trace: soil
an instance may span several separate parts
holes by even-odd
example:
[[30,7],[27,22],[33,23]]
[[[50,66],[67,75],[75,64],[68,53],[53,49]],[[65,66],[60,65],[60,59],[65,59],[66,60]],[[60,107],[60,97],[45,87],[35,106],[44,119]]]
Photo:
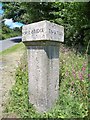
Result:
[[9,92],[12,88],[12,87],[15,83],[15,73],[16,69],[18,66],[21,58],[24,52],[25,51],[18,51],[18,50],[12,53],[7,54],[9,55],[5,55],[1,56],[0,54],[0,79],[1,77],[0,82],[0,120],[2,117],[6,118],[4,117],[8,118],[6,117],[12,117],[16,118],[18,116],[14,115],[10,114],[10,115],[5,114],[5,112],[3,112],[5,108],[5,106],[8,100],[9,96]]

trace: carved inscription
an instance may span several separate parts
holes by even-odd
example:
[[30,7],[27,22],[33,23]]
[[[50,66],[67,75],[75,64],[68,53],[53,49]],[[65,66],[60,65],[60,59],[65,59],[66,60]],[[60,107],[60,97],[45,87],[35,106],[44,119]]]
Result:
[[[39,29],[35,29],[29,30],[30,29],[23,31],[23,35],[26,35],[33,34],[31,35],[36,34],[40,33],[45,32],[44,29],[45,28],[39,28],[41,29],[37,28]],[[59,31],[54,31],[56,30],[49,29],[49,33],[54,35],[59,34],[57,35],[61,35],[63,34]]]
[[63,34],[59,31],[57,31],[49,29],[49,33],[52,34],[57,35],[55,34],[61,35]]
[[40,33],[45,31],[43,30],[45,29],[41,28],[39,29],[34,29],[26,31],[23,32],[24,35],[31,34],[33,35],[34,34]]

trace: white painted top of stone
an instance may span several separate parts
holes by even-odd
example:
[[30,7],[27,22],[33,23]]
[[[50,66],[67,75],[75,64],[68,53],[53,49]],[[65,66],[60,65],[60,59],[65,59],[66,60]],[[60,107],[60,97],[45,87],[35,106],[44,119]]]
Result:
[[43,21],[42,21],[26,25],[23,26],[22,31],[22,41],[37,41],[44,40],[42,41],[46,40],[53,41],[63,42],[64,40],[64,27],[54,23],[50,22],[46,20],[45,20]]

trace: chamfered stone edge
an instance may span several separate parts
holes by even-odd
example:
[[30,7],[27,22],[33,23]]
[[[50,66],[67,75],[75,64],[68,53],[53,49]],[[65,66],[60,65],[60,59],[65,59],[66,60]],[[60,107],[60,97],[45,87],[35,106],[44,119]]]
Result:
[[44,41],[48,40],[49,41],[63,42],[64,40],[64,27],[54,23],[50,22],[46,20],[42,21],[34,23],[28,25],[24,25],[22,29],[22,40],[23,42],[30,41],[42,41],[40,40]]

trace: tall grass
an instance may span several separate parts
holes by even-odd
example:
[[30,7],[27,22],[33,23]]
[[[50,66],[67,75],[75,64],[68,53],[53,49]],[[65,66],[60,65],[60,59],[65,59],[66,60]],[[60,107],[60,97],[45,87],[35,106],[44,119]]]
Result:
[[88,71],[88,61],[86,55],[82,55],[79,53],[76,55],[74,50],[68,48],[64,46],[61,46],[60,49],[60,91],[59,98],[55,106],[48,112],[43,114],[39,114],[35,109],[28,101],[28,76],[27,67],[26,52],[24,55],[18,68],[16,72],[16,82],[12,89],[10,93],[11,95],[10,99],[5,111],[6,112],[8,113],[13,112],[17,113],[19,117],[24,118],[64,118],[68,118],[68,119],[72,118],[72,120],[74,120],[74,118],[79,118],[79,120],[84,119],[89,120],[88,109],[89,104],[88,103],[88,90],[89,86]]
[[23,43],[21,42],[5,50],[0,52],[0,55],[7,55],[16,51],[20,50],[21,51],[23,49],[25,49],[25,47]]

